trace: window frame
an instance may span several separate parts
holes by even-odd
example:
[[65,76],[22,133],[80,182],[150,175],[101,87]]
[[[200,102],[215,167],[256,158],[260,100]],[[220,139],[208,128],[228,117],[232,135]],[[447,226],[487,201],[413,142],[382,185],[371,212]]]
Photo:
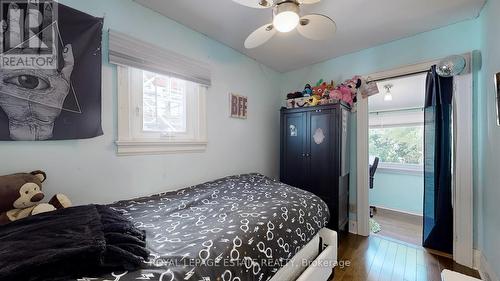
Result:
[[424,165],[412,164],[391,163],[389,162],[380,162],[377,169],[381,172],[395,173],[399,174],[414,175],[423,176],[424,170]]
[[[188,134],[167,134],[159,132],[146,132],[142,131],[143,119],[142,109],[138,106],[142,105],[143,91],[139,92],[133,88],[137,88],[138,78],[134,68],[120,65],[117,65],[117,71],[118,113],[118,138],[116,142],[117,148],[117,153],[119,156],[138,155],[153,155],[171,153],[194,152],[205,152],[208,142],[207,138],[206,101],[207,86],[199,84],[198,99],[193,98],[189,101],[187,96],[187,115],[186,126],[188,130]],[[140,84],[142,86],[142,78]]]

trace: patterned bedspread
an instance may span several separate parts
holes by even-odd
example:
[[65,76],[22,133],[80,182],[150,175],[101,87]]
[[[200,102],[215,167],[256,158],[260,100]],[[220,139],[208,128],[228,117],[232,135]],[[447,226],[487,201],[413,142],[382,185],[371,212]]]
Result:
[[115,272],[107,276],[99,278],[86,277],[77,280],[118,281],[145,280],[169,281],[178,280],[228,281],[269,280],[291,258],[322,228],[327,224],[329,214],[326,204],[313,194],[287,185],[258,174],[245,174],[247,175],[232,176],[180,190],[132,200],[118,202],[111,206],[133,221],[136,226],[146,231],[148,247],[152,254],[149,261],[145,263],[142,270],[134,272]]

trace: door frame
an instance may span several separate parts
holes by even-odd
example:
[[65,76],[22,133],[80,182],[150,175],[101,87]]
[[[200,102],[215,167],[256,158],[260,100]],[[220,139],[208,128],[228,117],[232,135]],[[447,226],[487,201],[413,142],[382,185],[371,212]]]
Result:
[[[461,54],[467,59],[467,68],[460,76],[455,76],[454,83],[454,101],[453,117],[455,121],[453,127],[454,137],[453,180],[452,189],[454,234],[453,249],[453,259],[458,263],[469,267],[473,267],[473,141],[473,92],[472,53]],[[369,119],[368,98],[364,97],[358,92],[357,103],[357,183],[357,234],[364,236],[369,236],[369,147],[368,143],[369,133]],[[365,75],[366,81],[384,79],[389,79],[393,77],[408,75],[430,69],[432,65],[436,65],[440,60],[429,61]]]

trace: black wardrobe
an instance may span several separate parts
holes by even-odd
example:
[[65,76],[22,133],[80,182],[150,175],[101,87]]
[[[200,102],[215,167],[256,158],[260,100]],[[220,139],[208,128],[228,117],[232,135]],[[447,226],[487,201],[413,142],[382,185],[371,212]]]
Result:
[[350,108],[342,103],[310,107],[289,109],[281,108],[281,149],[280,180],[285,183],[311,192],[322,198],[329,206],[331,217],[328,227],[334,230],[348,230],[349,210],[349,145],[348,132],[350,117]]

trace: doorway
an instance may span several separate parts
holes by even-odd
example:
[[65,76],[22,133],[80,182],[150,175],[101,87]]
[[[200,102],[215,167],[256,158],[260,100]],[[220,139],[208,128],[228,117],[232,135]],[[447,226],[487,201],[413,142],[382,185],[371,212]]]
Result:
[[369,97],[368,103],[369,115],[369,139],[370,189],[369,193],[370,215],[370,233],[418,246],[422,246],[423,218],[424,176],[423,172],[424,146],[424,111],[426,74],[419,74],[410,76],[377,82],[380,93]]
[[[473,133],[473,95],[475,87],[473,83],[474,69],[478,69],[480,62],[472,52],[461,55],[467,60],[467,68],[459,75],[454,77],[453,108],[455,152],[453,150],[453,173],[455,181],[453,183],[453,259],[458,263],[469,267],[473,267],[473,238],[472,234],[473,224],[473,206],[472,202],[473,194],[472,185],[474,180],[473,171],[472,137]],[[356,221],[352,223],[357,234],[367,237],[370,233],[369,228],[369,161],[368,157],[369,151],[369,121],[368,97],[358,92],[356,138],[356,199]],[[382,71],[365,75],[366,81],[380,81],[427,71],[434,65],[438,64],[440,60],[433,60]]]

